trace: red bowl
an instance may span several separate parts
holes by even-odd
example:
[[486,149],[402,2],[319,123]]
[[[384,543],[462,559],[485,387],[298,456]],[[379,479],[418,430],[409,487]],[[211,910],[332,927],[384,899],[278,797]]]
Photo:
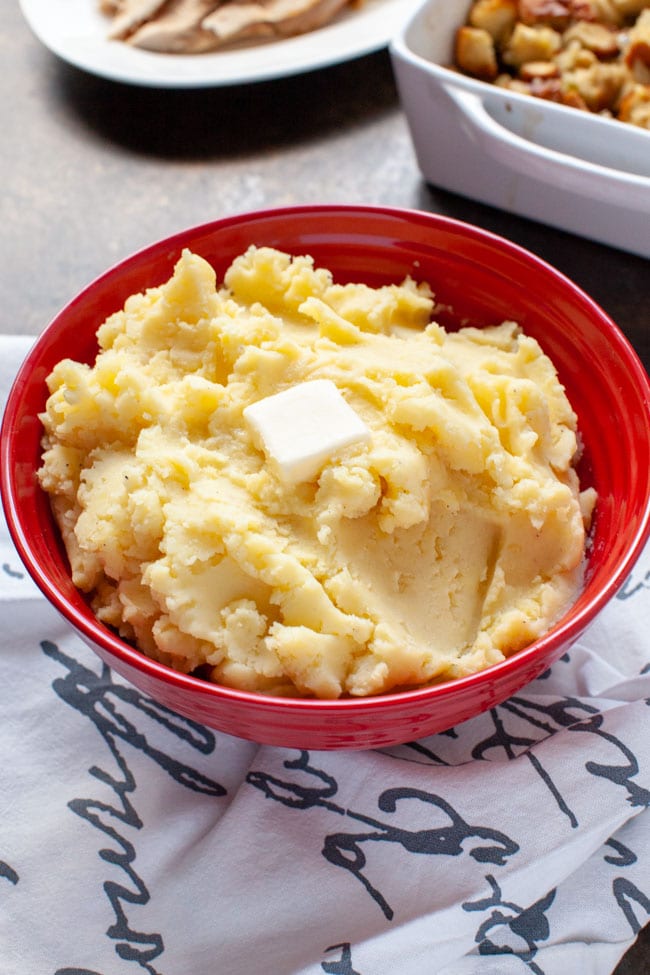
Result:
[[[93,650],[120,675],[164,705],[213,728],[261,743],[312,749],[356,749],[387,746],[443,731],[501,702],[535,678],[568,649],[625,582],[650,533],[650,381],[635,352],[615,324],[585,293],[552,267],[510,242],[464,223],[422,212],[361,206],[304,206],[238,215],[189,229],[140,251],[106,272],[71,301],[41,334],[22,365],[9,396],[1,432],[1,493],[11,535],[29,573],[47,598]],[[311,254],[320,265],[330,268],[339,282],[362,281],[372,285],[398,281],[408,274],[430,283],[440,301],[454,306],[446,327],[468,318],[487,325],[513,318],[538,341],[553,360],[578,417],[585,450],[580,472],[584,485],[593,484],[599,495],[584,589],[573,606],[547,635],[503,662],[469,677],[415,690],[362,699],[321,700],[280,698],[226,688],[172,670],[144,656],[97,621],[73,583],[48,502],[34,475],[40,463],[41,426],[37,416],[48,397],[44,379],[58,360],[67,356],[91,362],[96,352],[95,329],[133,293],[165,282],[184,246],[207,258],[221,278],[230,261],[252,244],[273,246],[295,254]]]

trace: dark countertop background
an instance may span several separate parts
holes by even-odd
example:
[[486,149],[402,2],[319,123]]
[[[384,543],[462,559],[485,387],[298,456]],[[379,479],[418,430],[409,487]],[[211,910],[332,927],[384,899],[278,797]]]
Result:
[[257,84],[210,89],[158,90],[114,83],[84,73],[59,61],[33,37],[15,2],[4,4],[0,17],[0,62],[3,72],[0,105],[2,195],[0,201],[5,286],[0,317],[0,333],[37,334],[62,305],[105,268],[152,241],[208,219],[256,208],[318,202],[384,204],[435,211],[472,222],[521,244],[562,270],[601,304],[631,339],[650,369],[650,261],[506,213],[427,186],[419,173],[386,51],[307,74]]
[[[245,210],[308,203],[363,203],[417,208],[460,218],[513,240],[559,268],[595,299],[625,332],[650,370],[650,261],[470,201],[426,185],[419,174],[386,51],[291,78],[234,87],[173,91],[126,86],[85,74],[55,59],[31,34],[16,3],[4,3],[0,18],[0,62],[3,72],[0,94],[0,216],[3,280],[0,334],[38,334],[56,312],[95,276],[140,247],[189,226]],[[647,975],[650,971],[650,930],[647,926],[616,970],[616,975]]]

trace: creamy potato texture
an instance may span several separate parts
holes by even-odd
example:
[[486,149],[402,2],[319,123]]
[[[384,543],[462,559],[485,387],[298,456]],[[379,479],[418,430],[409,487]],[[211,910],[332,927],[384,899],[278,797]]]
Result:
[[[168,283],[132,297],[98,329],[100,351],[93,366],[64,359],[49,376],[43,460],[39,475],[61,529],[76,586],[90,595],[97,616],[149,655],[183,672],[195,672],[224,685],[286,695],[368,695],[473,673],[519,650],[547,630],[579,592],[592,491],[581,492],[573,464],[577,446],[575,416],[550,360],[513,322],[448,333],[431,319],[435,301],[428,286],[409,280],[376,289],[359,284],[339,285],[309,258],[253,246],[233,262],[220,284],[205,259],[184,250]],[[329,379],[370,430],[370,441],[351,444],[327,459],[313,478],[289,485],[278,476],[242,415],[247,406],[290,387],[317,379]]]

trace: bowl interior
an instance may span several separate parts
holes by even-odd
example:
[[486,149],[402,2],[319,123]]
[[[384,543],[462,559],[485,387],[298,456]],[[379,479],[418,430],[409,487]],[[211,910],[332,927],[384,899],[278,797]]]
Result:
[[[578,417],[585,450],[580,469],[584,485],[592,484],[600,494],[593,530],[586,588],[573,608],[540,644],[542,655],[576,637],[623,583],[648,536],[650,484],[650,385],[644,369],[620,331],[584,293],[552,268],[512,244],[463,223],[425,213],[384,208],[323,206],[292,208],[231,217],[188,230],[145,249],[105,273],[79,295],[57,316],[36,342],[21,369],[8,400],[2,431],[2,494],[10,530],[26,566],[45,594],[91,644],[114,650],[119,642],[96,622],[71,580],[47,499],[34,478],[40,459],[41,426],[38,417],[47,397],[45,378],[56,362],[67,356],[91,362],[96,352],[95,329],[133,293],[166,281],[184,246],[190,248],[213,264],[219,280],[232,259],[252,244],[273,246],[295,254],[311,254],[319,264],[332,269],[338,282],[361,281],[374,285],[399,281],[407,275],[430,283],[439,301],[453,307],[441,323],[453,328],[465,322],[490,325],[512,318],[537,339],[555,363]],[[166,669],[142,658],[136,666],[158,676]],[[370,706],[369,702],[354,701],[355,709]],[[257,696],[234,692],[241,701]],[[132,661],[142,656],[125,648]],[[220,691],[208,684],[206,694]],[[183,677],[185,684],[200,681]],[[426,691],[435,696],[440,687]]]

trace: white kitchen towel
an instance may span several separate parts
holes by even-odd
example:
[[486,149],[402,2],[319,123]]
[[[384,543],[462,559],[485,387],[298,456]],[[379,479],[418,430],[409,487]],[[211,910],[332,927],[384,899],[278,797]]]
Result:
[[[1,523],[0,533],[0,975],[347,975],[608,975],[650,916],[650,549],[646,551],[621,591],[579,643],[547,673],[500,706],[439,736],[380,751],[333,753],[262,747],[217,733],[166,710],[110,672],[57,615],[31,583]],[[30,340],[0,338],[1,398]]]

